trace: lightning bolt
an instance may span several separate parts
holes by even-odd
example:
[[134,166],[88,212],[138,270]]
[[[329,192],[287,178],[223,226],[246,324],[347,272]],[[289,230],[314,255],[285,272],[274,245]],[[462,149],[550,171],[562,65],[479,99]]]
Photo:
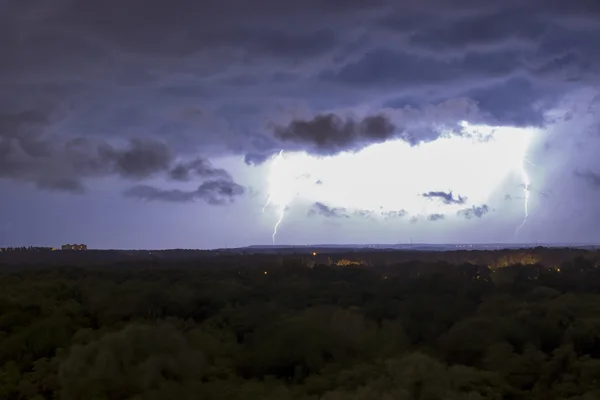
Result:
[[523,161],[537,168],[541,168],[540,166],[532,162],[528,159],[527,158],[523,158]]
[[521,186],[523,187],[524,199],[523,208],[524,206],[524,214],[522,222],[515,230],[515,235],[518,235],[521,230],[527,223],[529,216],[529,212],[532,181],[528,171],[527,165],[540,169],[541,167],[532,162],[529,158],[529,148],[533,138],[530,134],[523,143],[522,149],[521,147],[519,168],[521,180]]
[[[285,213],[285,208],[286,207],[282,206],[275,205],[277,209],[278,215],[278,219],[274,226],[272,236],[272,244],[275,245],[275,241],[278,228],[282,221],[284,217]],[[265,204],[262,209],[263,214],[266,208],[266,207],[270,205],[274,205],[270,196],[269,198]]]
[[274,227],[272,237],[272,244],[275,245],[275,241],[277,232],[277,230],[282,221],[284,217],[285,211],[285,209],[281,208],[279,210],[279,217]]
[[283,159],[283,150],[281,150],[274,160],[274,162],[271,168],[272,172],[270,193],[266,203],[265,204],[262,209],[263,213],[270,204],[276,208],[278,214],[278,218],[273,228],[272,239],[272,244],[275,245],[275,242],[278,228],[283,220],[288,204],[292,199],[287,196],[276,192],[280,178],[272,173],[277,171],[278,165]]
[[529,216],[529,211],[530,189],[531,181],[525,165],[526,162],[535,165],[528,160],[524,156],[521,163],[520,172],[521,178],[524,191],[524,217],[522,222],[515,231],[515,235],[518,235],[519,232],[525,225]]

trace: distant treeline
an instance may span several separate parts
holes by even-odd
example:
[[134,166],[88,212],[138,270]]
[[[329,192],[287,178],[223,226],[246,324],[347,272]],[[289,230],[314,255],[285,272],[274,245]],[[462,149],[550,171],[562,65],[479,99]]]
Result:
[[109,400],[181,399],[268,400],[486,400],[591,400],[600,398],[600,274],[597,260],[578,257],[558,264],[509,265],[505,267],[439,262],[409,262],[384,266],[336,266],[316,263],[311,269],[299,263],[212,266],[166,261],[123,263],[107,268],[82,267],[30,269],[0,274],[0,399]]
[[45,247],[27,246],[24,246],[20,247],[2,247],[0,248],[0,252],[47,252],[55,250],[54,248],[50,247]]

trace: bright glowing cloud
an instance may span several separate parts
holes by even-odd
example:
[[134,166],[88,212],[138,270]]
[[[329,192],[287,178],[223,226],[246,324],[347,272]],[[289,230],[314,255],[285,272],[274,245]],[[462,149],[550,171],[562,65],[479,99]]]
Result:
[[[348,153],[327,157],[317,157],[302,153],[281,153],[271,161],[269,177],[269,204],[276,207],[281,216],[295,202],[320,202],[331,207],[343,207],[349,210],[366,210],[383,213],[387,211],[404,210],[411,215],[424,215],[454,212],[469,206],[486,204],[499,184],[511,174],[516,174],[525,186],[526,193],[530,183],[524,165],[527,149],[536,131],[531,129],[469,125],[466,121],[463,125],[467,134],[459,135],[449,134],[437,140],[412,147],[404,141],[400,140],[373,145],[357,153]],[[433,191],[453,192],[455,196],[467,197],[465,204],[444,204],[440,199],[423,197],[423,194]]]

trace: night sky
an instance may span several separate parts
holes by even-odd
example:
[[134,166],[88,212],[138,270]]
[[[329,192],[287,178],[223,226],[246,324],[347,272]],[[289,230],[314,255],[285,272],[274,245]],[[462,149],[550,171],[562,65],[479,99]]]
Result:
[[86,243],[92,248],[209,248],[272,243],[276,223],[275,244],[460,242],[551,243],[600,243],[600,2],[596,0],[515,0],[493,1],[455,0],[142,0],[0,0],[0,246]]

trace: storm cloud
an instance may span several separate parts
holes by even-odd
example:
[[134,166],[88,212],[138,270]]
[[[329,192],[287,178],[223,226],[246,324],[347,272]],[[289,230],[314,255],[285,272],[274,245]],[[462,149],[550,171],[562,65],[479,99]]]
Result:
[[[467,98],[455,98],[428,104],[418,108],[409,105],[393,108],[389,103],[377,113],[356,118],[350,110],[338,110],[316,115],[310,119],[294,119],[284,125],[274,125],[273,141],[266,145],[276,149],[301,150],[318,155],[333,155],[346,151],[358,151],[370,145],[385,142],[389,140],[403,140],[412,146],[435,140],[449,133],[463,134],[462,121],[468,120],[475,123],[492,119],[480,110],[476,102]],[[249,158],[260,163],[263,159],[252,159],[253,153]]]
[[484,204],[484,205],[479,206],[475,206],[457,211],[457,215],[466,219],[481,218],[490,211],[488,206]]
[[430,221],[439,221],[445,219],[445,215],[443,214],[436,213],[428,215],[427,219]]
[[157,174],[167,172],[173,159],[168,147],[163,143],[151,140],[133,139],[123,146],[117,147],[102,141],[93,141],[83,138],[70,139],[66,141],[46,141],[36,138],[23,138],[15,139],[3,136],[0,140],[2,155],[0,162],[0,176],[7,179],[31,182],[43,188],[72,191],[81,191],[85,185],[85,179],[113,176],[134,180],[142,180]]
[[231,179],[230,175],[226,170],[219,168],[214,168],[208,160],[204,159],[196,159],[189,162],[181,162],[175,165],[169,172],[170,177],[174,180],[183,181],[187,181],[193,178],[193,176],[205,178],[219,178],[227,180]]
[[375,220],[376,218],[380,218],[384,220],[392,220],[404,217],[408,214],[406,210],[378,210],[380,211],[362,209],[352,210],[342,207],[331,207],[319,202],[315,202],[309,209],[307,213],[308,216],[314,216],[319,215],[328,218],[357,218],[371,220]]
[[350,217],[347,210],[345,208],[337,207],[330,207],[320,202],[316,202],[308,211],[307,215],[310,216],[318,215],[323,216],[329,218],[348,218]]
[[47,133],[47,125],[51,119],[50,115],[32,111],[11,114],[0,114],[0,177],[7,179],[32,183],[41,189],[82,194],[86,189],[86,181],[94,178],[117,177],[127,180],[139,181],[162,175],[167,179],[180,180],[201,179],[212,179],[219,178],[225,181],[232,181],[231,176],[223,169],[214,168],[208,160],[198,159],[189,162],[179,161],[171,149],[164,141],[148,138],[132,138],[119,145],[112,144],[99,138],[87,138],[83,137],[65,138]]
[[459,195],[455,197],[452,191],[448,192],[438,191],[432,191],[422,194],[423,197],[434,200],[438,200],[448,205],[457,204],[465,204],[467,198]]
[[148,185],[137,185],[127,189],[124,193],[125,196],[150,201],[159,201],[179,203],[191,202],[195,200],[201,200],[211,205],[224,205],[232,203],[236,197],[243,195],[245,191],[244,187],[228,180],[210,180],[202,183],[196,190],[187,191],[176,189],[161,189]]
[[575,170],[574,175],[578,178],[582,179],[584,181],[589,185],[595,189],[600,189],[600,174],[590,170]]
[[358,150],[370,144],[384,142],[393,136],[396,129],[387,116],[381,115],[368,116],[359,121],[349,118],[345,120],[333,114],[318,115],[309,121],[295,120],[285,127],[275,127],[275,137],[284,142],[291,142],[312,150],[313,154],[332,155],[343,151]]
[[[413,138],[422,127],[397,124],[394,120],[380,117],[384,110],[422,109],[452,99],[469,98],[479,109],[480,118],[501,124],[536,125],[544,124],[544,111],[556,103],[560,92],[598,79],[594,72],[600,60],[594,51],[594,32],[600,32],[589,2],[576,1],[566,7],[535,0],[474,5],[470,2],[453,3],[452,8],[436,0],[408,4],[378,1],[358,6],[358,2],[310,1],[299,7],[295,2],[265,0],[250,6],[241,0],[210,1],[201,5],[189,0],[177,0],[165,9],[158,0],[145,4],[142,10],[135,0],[105,2],[100,6],[67,0],[27,5],[12,1],[1,19],[4,54],[0,66],[5,86],[0,101],[20,112],[53,103],[64,105],[64,124],[55,124],[71,135],[84,128],[87,134],[121,136],[137,129],[166,137],[180,152],[202,147],[223,153],[244,153],[250,162],[260,162],[264,152],[254,139],[266,134],[261,123],[273,107],[294,108],[290,96],[309,105],[313,115],[277,127],[275,137],[321,154],[349,150],[388,139],[394,131]],[[331,108],[333,103],[351,109],[367,104],[371,114],[351,121]],[[207,112],[190,117],[185,111],[199,106]],[[457,113],[453,125],[465,118]],[[357,34],[357,17],[363,33]]]
[[[526,165],[535,189],[529,193],[540,210],[530,218],[559,218],[574,226],[555,235],[584,236],[598,231],[591,223],[600,212],[588,189],[600,187],[595,153],[599,147],[597,114],[600,61],[597,39],[600,35],[600,7],[596,1],[507,0],[500,2],[449,1],[265,0],[173,0],[166,7],[163,1],[111,0],[96,2],[65,0],[39,2],[6,0],[0,17],[0,164],[0,182],[19,204],[30,192],[13,182],[25,182],[36,189],[88,196],[93,202],[94,182],[101,180],[119,189],[128,186],[127,197],[165,202],[226,204],[248,192],[241,184],[260,186],[251,171],[267,171],[270,157],[282,150],[326,157],[361,150],[373,144],[401,140],[417,149],[449,137],[465,135],[464,122],[501,127],[539,128],[527,154],[539,167]],[[480,218],[489,211],[521,207],[522,189],[502,188],[496,190],[514,201],[471,205],[466,197],[441,190],[422,194],[421,200],[457,207],[461,218]],[[378,210],[355,211],[323,205],[313,213],[323,216],[349,215],[347,219],[378,214]],[[409,164],[404,171],[389,171],[390,176],[422,173]],[[313,189],[325,191],[332,180],[327,176]],[[444,163],[435,159],[428,168],[444,170]],[[455,187],[435,184],[419,191]],[[388,213],[401,224],[403,212]],[[238,210],[237,220],[253,214]],[[564,210],[583,210],[575,217]],[[130,211],[121,210],[113,215],[130,215]],[[364,175],[378,173],[365,168]],[[433,217],[423,212],[422,221]],[[402,201],[390,206],[403,208]]]
[[381,214],[384,219],[392,219],[401,218],[407,215],[408,214],[406,210],[392,210],[390,211],[383,211]]

